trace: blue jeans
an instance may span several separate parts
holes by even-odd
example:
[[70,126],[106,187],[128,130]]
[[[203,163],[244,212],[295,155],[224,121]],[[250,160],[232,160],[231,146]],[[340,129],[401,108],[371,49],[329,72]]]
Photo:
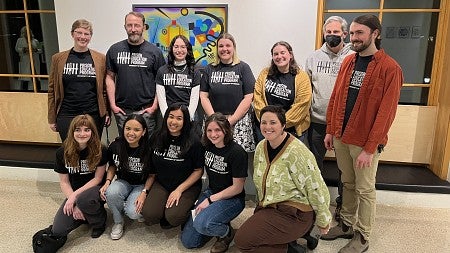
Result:
[[141,193],[144,187],[144,184],[138,185],[130,185],[126,180],[117,179],[110,184],[105,193],[106,197],[107,204],[113,215],[114,223],[123,223],[123,212],[131,219],[138,219],[142,217],[141,213],[136,213],[136,207],[135,202]]
[[[210,240],[213,236],[224,237],[228,234],[230,226],[229,225],[231,221],[241,213],[245,206],[245,198],[229,198],[231,199],[220,200],[213,203],[211,205],[204,209],[196,216],[195,221],[192,221],[192,216],[190,216],[181,234],[181,241],[184,247],[189,248],[200,248]],[[206,189],[200,196],[198,200],[197,205],[199,204],[208,197],[212,195],[212,191],[210,189]]]

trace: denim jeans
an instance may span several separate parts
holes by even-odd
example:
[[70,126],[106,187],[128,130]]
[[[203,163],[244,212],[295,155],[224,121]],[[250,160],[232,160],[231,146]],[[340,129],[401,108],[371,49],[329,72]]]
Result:
[[[203,209],[196,217],[194,222],[191,215],[190,217],[185,225],[181,235],[181,241],[184,247],[189,248],[197,248],[201,247],[209,241],[213,236],[222,237],[228,235],[230,222],[242,212],[245,206],[245,198],[231,198],[229,199],[221,200],[214,202],[206,208]],[[212,195],[212,191],[210,189],[206,189],[200,196],[197,202],[197,206],[199,204],[208,197]]]
[[113,215],[114,223],[123,223],[123,212],[131,219],[138,219],[142,217],[141,213],[136,213],[136,207],[135,202],[141,193],[144,187],[144,184],[138,185],[130,185],[126,180],[117,179],[110,184],[105,193],[107,202],[107,204]]

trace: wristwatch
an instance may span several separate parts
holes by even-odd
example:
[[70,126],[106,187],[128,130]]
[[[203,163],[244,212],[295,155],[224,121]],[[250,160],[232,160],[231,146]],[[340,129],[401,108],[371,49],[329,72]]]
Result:
[[150,191],[144,188],[142,191],[143,192],[146,194],[150,193],[148,192]]

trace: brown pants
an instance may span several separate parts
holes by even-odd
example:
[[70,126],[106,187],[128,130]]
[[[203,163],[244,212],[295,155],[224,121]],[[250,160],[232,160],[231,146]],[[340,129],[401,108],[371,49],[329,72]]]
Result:
[[314,219],[314,215],[313,211],[304,212],[288,205],[278,205],[274,208],[270,207],[263,208],[261,207],[257,207],[254,214],[240,227],[235,236],[234,240],[237,247],[242,252],[278,253],[283,253],[287,252],[287,244],[303,236],[310,230],[313,225]]
[[164,216],[171,226],[178,226],[184,223],[190,215],[190,211],[193,207],[195,202],[200,194],[201,187],[197,186],[196,185],[192,186],[182,193],[178,205],[174,205],[170,208],[166,208],[165,206],[170,193],[163,187],[157,182],[155,181],[152,186],[147,197],[142,210],[142,214],[145,219],[146,224],[150,225],[159,223],[159,222]]

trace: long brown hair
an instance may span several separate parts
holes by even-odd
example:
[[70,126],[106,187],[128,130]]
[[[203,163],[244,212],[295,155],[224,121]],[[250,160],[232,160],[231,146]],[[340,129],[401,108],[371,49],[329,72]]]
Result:
[[[275,47],[279,45],[285,47],[291,55],[291,59],[289,63],[289,72],[293,75],[297,75],[297,74],[300,69],[294,57],[293,50],[291,46],[288,42],[284,41],[279,41],[272,46],[271,51],[271,56],[273,55],[273,51]],[[274,62],[272,57],[270,68],[269,66],[269,70],[268,75],[270,77],[275,77],[275,76],[280,74],[280,72]]]
[[80,157],[80,148],[78,143],[74,137],[74,133],[76,128],[83,126],[90,128],[91,132],[91,136],[87,144],[86,148],[88,152],[87,160],[89,171],[94,171],[99,163],[101,159],[102,153],[102,147],[97,129],[93,119],[90,115],[86,114],[76,116],[71,122],[68,132],[67,137],[63,143],[64,153],[64,158],[65,162],[68,166],[80,169],[79,159]]
[[227,145],[233,140],[233,131],[231,126],[227,118],[221,113],[214,113],[212,114],[206,118],[205,123],[202,139],[202,144],[205,146],[209,146],[213,145],[207,136],[207,128],[211,122],[216,122],[224,134],[224,144]]

